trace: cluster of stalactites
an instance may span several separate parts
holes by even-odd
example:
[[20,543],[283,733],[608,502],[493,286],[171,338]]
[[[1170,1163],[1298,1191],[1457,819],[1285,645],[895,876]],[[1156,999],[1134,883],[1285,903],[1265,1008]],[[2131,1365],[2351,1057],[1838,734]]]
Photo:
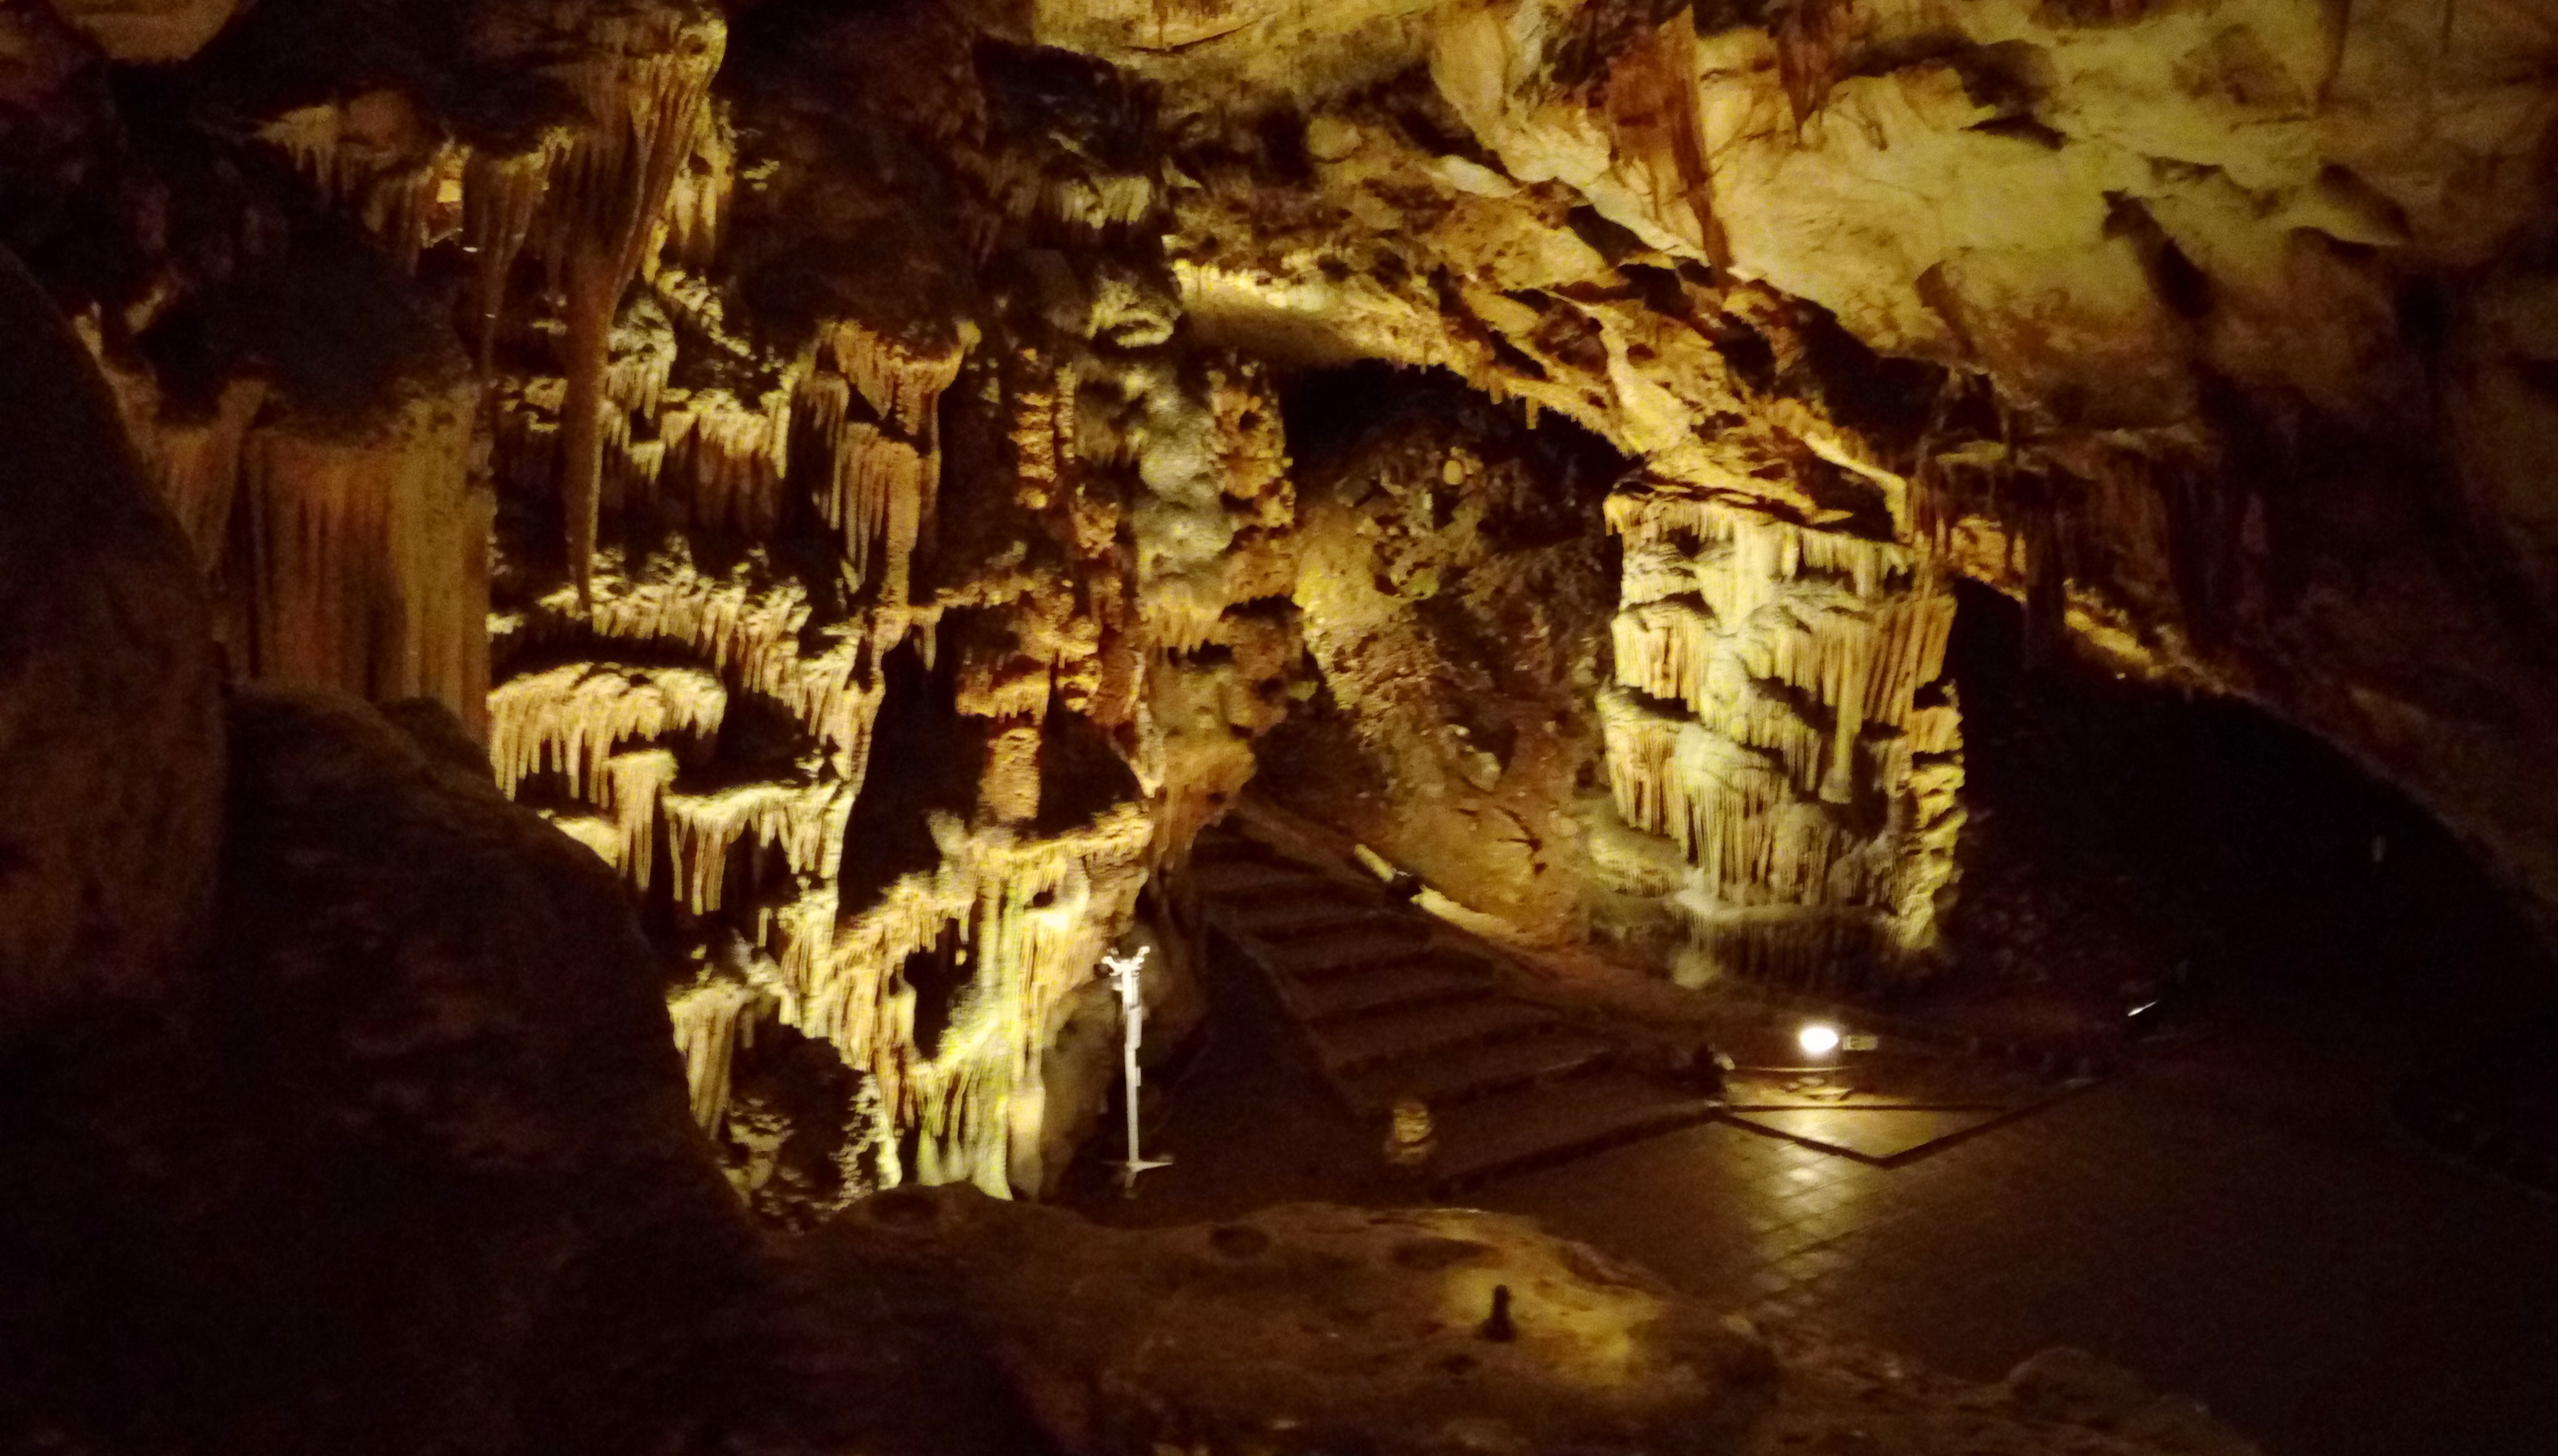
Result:
[[[930,538],[940,474],[938,407],[965,359],[965,331],[927,343],[903,342],[847,320],[822,326],[816,347],[782,365],[764,386],[673,386],[678,349],[707,349],[729,363],[751,359],[755,351],[729,333],[721,300],[697,274],[669,265],[626,311],[604,377],[604,502],[615,511],[675,518],[688,527],[763,541],[781,529],[791,506],[785,495],[800,480],[814,513],[839,535],[844,582],[891,615],[909,607],[919,557]],[[562,383],[526,389],[527,408],[500,422],[500,454],[521,462],[511,474],[545,478],[559,468],[567,432],[552,421],[570,406]]]
[[605,765],[625,742],[715,732],[726,713],[728,692],[715,675],[693,668],[629,666],[580,661],[511,679],[492,693],[491,759],[500,788],[512,796],[531,775],[548,771],[563,775],[570,793],[584,796],[601,790]]
[[[742,981],[713,977],[679,995],[676,1014],[699,1115],[709,1124],[722,1115],[737,1038],[767,1017],[832,1044],[876,1092],[882,1125],[913,1137],[911,1158],[889,1143],[879,1150],[885,1181],[971,1182],[994,1193],[1046,1185],[1044,1059],[1065,1006],[1129,920],[1150,869],[1178,852],[1250,773],[1250,753],[1235,724],[1265,729],[1276,711],[1235,664],[1275,677],[1295,647],[1284,626],[1255,615],[1225,616],[1236,602],[1272,595],[1277,583],[1232,566],[1202,590],[1214,598],[1205,626],[1190,617],[1191,602],[1136,591],[1119,540],[1121,490],[1102,473],[1137,466],[1133,443],[1077,435],[1075,370],[1053,354],[1022,348],[996,369],[1013,456],[1012,506],[1044,523],[1080,562],[1072,579],[995,577],[972,588],[1002,612],[1001,631],[952,631],[939,644],[950,673],[952,707],[986,749],[969,809],[929,815],[938,864],[907,873],[854,915],[843,915],[832,867],[759,922],[756,968]],[[1200,509],[1236,511],[1255,528],[1281,529],[1293,514],[1268,382],[1252,369],[1217,368],[1194,402],[1219,486]],[[1137,795],[1064,827],[1041,827],[1049,718],[1062,711],[1128,751]],[[1233,656],[1194,670],[1166,646],[1168,635],[1230,647]],[[885,432],[901,425],[895,394],[866,386],[859,397]],[[1195,733],[1167,729],[1155,715],[1200,707],[1215,720]],[[666,798],[669,825],[688,810],[680,792]]]
[[956,381],[967,349],[963,333],[931,344],[910,344],[847,320],[824,330],[817,364],[799,386],[811,436],[823,451],[825,463],[817,503],[821,517],[841,535],[852,580],[876,586],[876,600],[903,606],[910,594],[916,552],[929,532],[940,473],[937,412],[941,397]]
[[172,418],[149,377],[107,365],[137,453],[193,544],[220,605],[215,628],[235,674],[382,699],[429,695],[452,707],[475,732],[485,726],[488,680],[486,548],[493,502],[467,470],[478,389],[459,376],[414,391],[394,408],[357,426],[300,419],[289,409],[273,410],[270,384],[252,375],[227,381],[210,414]]
[[[675,1021],[698,1118],[710,1126],[723,1114],[738,1038],[759,1017],[771,1017],[829,1044],[872,1081],[883,1125],[914,1133],[913,1164],[904,1165],[894,1144],[879,1149],[883,1182],[968,1182],[997,1195],[1043,1186],[1044,1061],[1064,1006],[1131,917],[1145,878],[1151,825],[1143,805],[1129,802],[1078,829],[1042,839],[942,812],[931,819],[941,863],[896,881],[877,904],[841,923],[832,887],[802,897],[779,912],[775,952],[745,977],[709,978],[675,999]],[[928,1039],[918,1028],[925,1016],[940,1028]]]
[[1626,542],[1624,602],[1614,630],[1619,687],[1601,702],[1617,808],[1629,824],[1671,839],[1696,870],[1679,903],[1707,959],[1721,966],[1805,973],[1846,955],[1910,956],[1933,945],[1938,894],[1950,880],[1961,772],[1958,715],[1942,677],[1954,604],[1940,567],[1906,546],[1806,528],[1734,506],[1651,492],[1626,492],[1610,502],[1610,520]]
[[576,39],[568,63],[541,69],[581,102],[582,116],[545,131],[519,150],[492,154],[440,135],[397,92],[381,91],[289,113],[267,126],[264,136],[287,152],[330,202],[362,218],[394,255],[410,265],[429,247],[457,241],[478,261],[475,317],[462,321],[485,368],[492,364],[515,264],[528,248],[538,249],[566,303],[558,438],[551,456],[564,506],[567,560],[581,590],[589,584],[604,487],[606,379],[614,321],[626,291],[669,249],[687,257],[717,246],[733,170],[729,133],[706,100],[726,46],[725,21],[715,7],[664,0],[660,3],[601,6],[581,0],[556,0],[523,22],[528,42],[546,28]]
[[590,606],[581,612],[573,592],[565,587],[540,600],[522,629],[531,641],[628,643],[696,653],[713,671],[783,706],[817,743],[834,777],[857,784],[865,769],[876,690],[861,670],[865,650],[878,646],[855,631],[812,631],[813,607],[798,584],[771,573],[757,552],[720,575],[703,574],[677,547],[667,557],[626,563],[599,582]]
[[[678,745],[706,744],[720,732],[730,707],[730,693],[716,673],[696,668],[578,662],[516,676],[492,693],[492,760],[501,788],[515,796],[535,773],[555,773],[568,802],[546,803],[545,813],[644,891],[652,885],[662,844],[673,902],[695,917],[738,909],[747,945],[768,946],[778,934],[778,916],[788,895],[773,895],[767,876],[731,874],[740,856],[773,852],[789,890],[831,878],[851,798],[844,781],[828,771],[793,770],[787,778],[685,789]],[[750,887],[750,905],[731,907],[731,887],[741,879]]]

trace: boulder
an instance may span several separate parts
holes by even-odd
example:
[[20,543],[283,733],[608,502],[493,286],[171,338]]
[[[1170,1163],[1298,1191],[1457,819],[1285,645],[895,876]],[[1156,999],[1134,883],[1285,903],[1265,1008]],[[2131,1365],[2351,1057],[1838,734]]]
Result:
[[9,1072],[0,1153],[17,1190],[0,1220],[0,1446],[44,1430],[96,1450],[489,1452],[516,1449],[667,1449],[668,1432],[701,1419],[763,1347],[722,1315],[756,1290],[750,1237],[693,1124],[650,953],[621,884],[585,850],[500,795],[448,709],[404,705],[410,732],[353,698],[242,688],[230,700],[221,895],[198,1012],[183,1033],[133,1019],[44,1039]]
[[0,259],[0,1040],[47,1018],[103,1002],[167,1004],[193,967],[211,925],[222,775],[217,679],[201,580],[182,534],[138,470],[111,400],[84,350],[40,288],[5,252]]
[[1051,1439],[1074,1456],[1150,1456],[1153,1452],[1265,1453],[1354,1450],[1373,1453],[1714,1452],[1733,1450],[1773,1391],[1774,1362],[1755,1336],[1650,1279],[1513,1218],[1457,1210],[1374,1211],[1320,1205],[1280,1207],[1228,1224],[1144,1232],[1106,1229],[1056,1210],[1000,1203],[954,1190],[901,1190],[858,1206],[862,1214],[820,1237],[946,1256],[961,1299],[998,1350]]

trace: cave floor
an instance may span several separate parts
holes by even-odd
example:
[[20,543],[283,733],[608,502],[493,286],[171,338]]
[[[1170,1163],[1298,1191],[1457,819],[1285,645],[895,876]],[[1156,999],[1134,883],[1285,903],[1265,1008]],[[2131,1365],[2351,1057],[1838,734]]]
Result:
[[[2423,1039],[2391,1058],[2371,1050],[2405,1011],[2382,998],[2302,1017],[2271,1003],[2141,1055],[2118,1074],[2035,1112],[1887,1167],[1719,1122],[1655,1137],[1470,1192],[1460,1202],[1520,1215],[1638,1263],[1699,1296],[1814,1322],[1918,1356],[1954,1374],[1989,1380],[2039,1348],[2073,1344],[2138,1372],[2155,1386],[2195,1394],[2280,1456],[2558,1451],[2558,1208],[2445,1161],[2388,1123],[2384,1076],[2341,1077],[2427,1062]],[[1177,1158],[1127,1201],[1091,1180],[1077,1205],[1106,1223],[1150,1225],[1210,1220],[1301,1198],[1375,1204],[1421,1201],[1377,1171],[1378,1158],[1291,1044],[1288,1027],[1246,1003],[1170,1086],[1154,1147]],[[1220,975],[1220,1000],[1254,990]]]
[[[1957,944],[1976,989],[1918,1010],[1948,1025],[2087,1019],[2167,984],[2178,1034],[2133,1045],[2112,1076],[2022,1115],[1883,1167],[1716,1121],[1467,1191],[1461,1202],[1530,1216],[1706,1298],[1827,1326],[1983,1380],[2039,1349],[2072,1344],[2205,1402],[2277,1456],[2546,1456],[2558,1443],[2558,1205],[2440,1156],[2391,1116],[2391,1098],[2558,1008],[2558,972],[2467,860],[2402,803],[2251,723],[1987,670],[1964,683],[1976,751],[1975,816]],[[1238,966],[1211,960],[1209,1034],[1163,1086],[1149,1149],[1178,1159],[1125,1201],[1091,1168],[1073,1202],[1100,1221],[1145,1225],[1204,1221],[1295,1199],[1421,1203],[1424,1190],[1383,1176],[1372,1135],[1340,1110],[1264,984]]]

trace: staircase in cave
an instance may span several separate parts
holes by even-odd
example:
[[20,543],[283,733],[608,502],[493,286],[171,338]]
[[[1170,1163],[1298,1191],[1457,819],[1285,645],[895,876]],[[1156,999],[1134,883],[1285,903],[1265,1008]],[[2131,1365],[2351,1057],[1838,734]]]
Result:
[[1503,990],[1501,971],[1486,951],[1461,943],[1429,917],[1374,886],[1328,874],[1229,831],[1204,836],[1193,861],[1194,884],[1208,925],[1265,975],[1308,1042],[1322,1075],[1355,1114],[1375,1130],[1381,1159],[1396,1103],[1415,1098],[1429,1107],[1434,1148],[1420,1175],[1442,1192],[1556,1163],[1705,1120],[1722,1105],[1703,1083],[1644,1066],[1634,1047]]

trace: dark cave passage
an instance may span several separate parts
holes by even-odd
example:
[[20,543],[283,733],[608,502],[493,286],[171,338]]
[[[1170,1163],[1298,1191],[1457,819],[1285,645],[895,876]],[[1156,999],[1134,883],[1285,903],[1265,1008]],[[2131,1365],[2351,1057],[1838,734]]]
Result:
[[2245,995],[2316,1001],[2321,997],[2445,992],[2480,983],[2558,981],[2514,902],[2423,808],[2317,738],[2247,704],[2161,691],[2069,663],[2028,668],[2021,610],[1990,591],[1964,586],[1949,662],[1962,699],[1971,822],[1966,829],[1962,899],[1950,926],[1959,982],[2046,986],[2086,997],[2152,993],[2170,984],[2195,1007]]
[[2417,803],[2317,738],[2247,704],[2161,691],[2068,663],[2026,668],[2019,609],[1995,595],[1966,587],[1950,661],[1965,711],[1972,822],[1965,833],[1963,896],[1948,926],[1951,972],[1918,999],[1925,1015],[2047,1028],[2074,1023],[2128,1039],[2139,1067],[2215,1099],[2324,1130],[2422,1146],[2487,1178],[2558,1193],[2558,967],[2513,895]]

